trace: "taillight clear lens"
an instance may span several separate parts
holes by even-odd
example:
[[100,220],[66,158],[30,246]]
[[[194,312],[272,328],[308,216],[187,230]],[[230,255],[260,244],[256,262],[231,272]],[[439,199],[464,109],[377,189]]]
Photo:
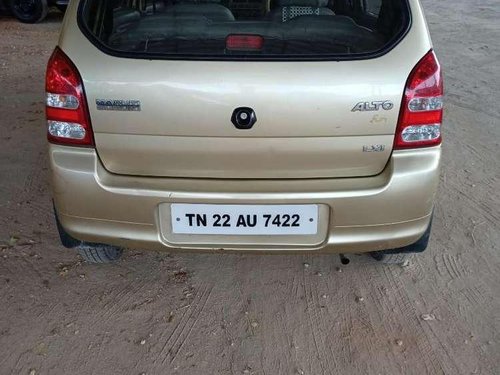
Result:
[[75,96],[71,95],[56,94],[47,92],[46,95],[46,106],[56,108],[77,109],[79,106],[79,101]]
[[440,124],[435,124],[431,125],[419,125],[415,126],[411,125],[404,128],[401,134],[402,140],[407,143],[419,142],[438,139],[440,136]]
[[443,99],[441,95],[436,97],[420,98],[415,98],[411,99],[408,105],[408,109],[412,112],[429,111],[439,110],[443,108]]
[[48,130],[47,135],[49,142],[53,143],[76,146],[93,146],[94,144],[92,131],[87,104],[80,75],[77,69],[71,61],[60,49],[56,47],[49,61],[46,76],[46,113]]
[[411,73],[407,82],[401,108],[400,115],[395,138],[395,149],[413,148],[434,146],[440,144],[442,140],[441,135],[441,129],[443,110],[443,81],[440,66],[433,51],[430,51],[415,67]]
[[62,138],[71,140],[80,140],[85,139],[86,135],[86,130],[82,125],[73,123],[57,121],[48,120],[48,132],[50,136],[63,139]]

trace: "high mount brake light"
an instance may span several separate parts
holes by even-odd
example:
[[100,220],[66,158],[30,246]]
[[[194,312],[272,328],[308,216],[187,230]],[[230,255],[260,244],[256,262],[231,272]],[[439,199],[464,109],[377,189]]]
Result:
[[443,113],[443,81],[441,69],[434,52],[431,49],[419,62],[414,68],[407,81],[401,107],[398,124],[396,132],[394,148],[399,149],[426,147],[438,145],[442,142],[441,132],[441,128]]
[[66,55],[58,47],[57,46],[48,62],[46,77],[46,111],[47,127],[48,131],[47,135],[49,142],[54,143],[73,146],[82,146],[93,147],[94,143],[88,108],[80,75],[76,67]]
[[232,34],[227,36],[226,41],[226,48],[229,50],[243,50],[241,51],[250,50],[248,51],[257,50],[261,50],[264,44],[264,38],[258,35],[240,34]]

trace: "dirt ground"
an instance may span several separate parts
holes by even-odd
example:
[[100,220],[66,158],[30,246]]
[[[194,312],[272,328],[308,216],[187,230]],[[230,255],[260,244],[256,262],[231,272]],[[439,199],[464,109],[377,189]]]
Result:
[[52,214],[48,178],[43,107],[43,81],[45,64],[57,40],[61,16],[55,12],[41,25],[23,25],[9,18],[0,19],[0,374],[260,374],[500,374],[500,127],[498,109],[498,88],[500,84],[500,8],[498,0],[424,0],[435,47],[446,73],[446,128],[442,176],[430,249],[406,267],[382,267],[365,256],[355,257],[349,266],[342,267],[337,256],[190,255],[129,251],[118,264],[101,266],[82,263],[76,254],[59,246]]

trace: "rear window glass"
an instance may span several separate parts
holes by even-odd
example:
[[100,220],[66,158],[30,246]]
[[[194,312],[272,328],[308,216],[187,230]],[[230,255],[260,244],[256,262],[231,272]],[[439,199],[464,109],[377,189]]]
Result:
[[109,53],[129,57],[159,58],[246,59],[328,58],[345,58],[364,57],[382,52],[397,43],[409,25],[409,14],[406,0],[186,0],[82,0],[79,13],[79,22],[82,29],[95,44]]

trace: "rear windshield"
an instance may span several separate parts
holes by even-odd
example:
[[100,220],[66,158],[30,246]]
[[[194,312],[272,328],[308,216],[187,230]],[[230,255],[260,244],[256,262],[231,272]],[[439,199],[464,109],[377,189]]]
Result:
[[382,53],[397,43],[409,26],[409,12],[406,0],[181,0],[82,0],[79,12],[79,25],[91,41],[106,52],[127,57],[191,59],[255,59],[326,58],[341,59],[360,58]]

